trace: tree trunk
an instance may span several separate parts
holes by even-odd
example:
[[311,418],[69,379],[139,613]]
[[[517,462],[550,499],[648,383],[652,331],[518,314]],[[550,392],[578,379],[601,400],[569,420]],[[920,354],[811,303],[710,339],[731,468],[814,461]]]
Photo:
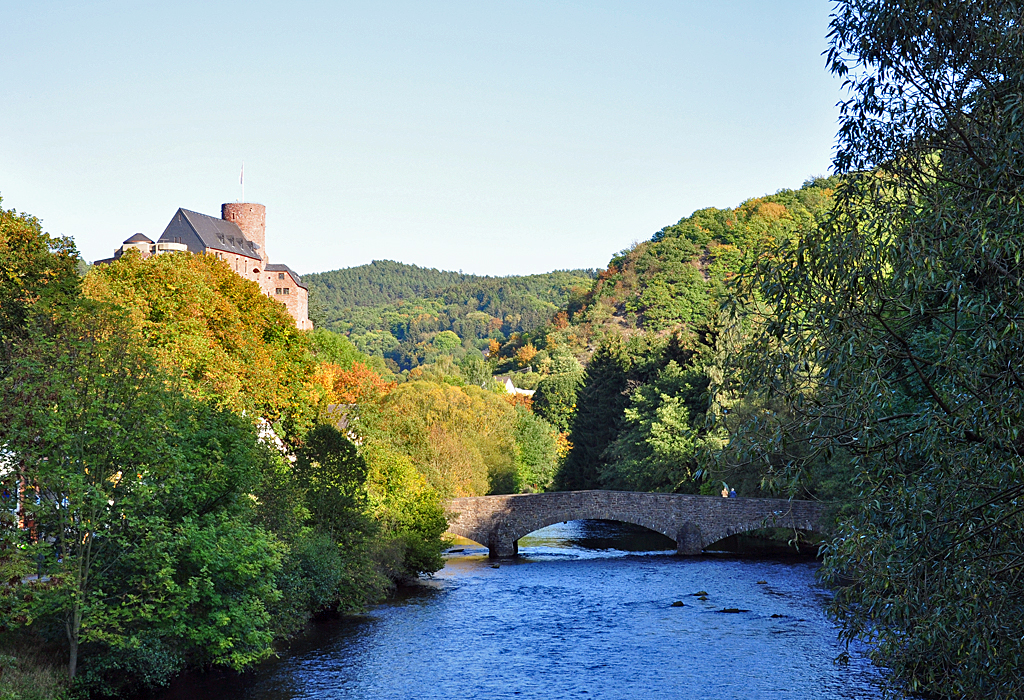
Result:
[[70,649],[68,667],[69,678],[73,680],[76,674],[77,666],[78,643],[77,639],[70,642]]
[[79,637],[81,618],[81,613],[80,609],[76,609],[72,614],[72,618],[66,622],[66,629],[69,642],[69,658],[68,667],[69,679],[74,679],[77,671],[77,661],[79,642]]

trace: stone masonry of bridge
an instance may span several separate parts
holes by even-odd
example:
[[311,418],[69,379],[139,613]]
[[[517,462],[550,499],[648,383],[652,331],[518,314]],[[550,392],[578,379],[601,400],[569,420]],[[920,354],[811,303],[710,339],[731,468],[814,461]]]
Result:
[[456,498],[447,503],[451,517],[448,531],[488,547],[490,556],[494,558],[512,557],[518,553],[518,540],[529,533],[557,522],[588,519],[612,520],[636,524],[663,534],[676,542],[678,554],[699,555],[707,546],[728,536],[766,527],[782,527],[819,532],[824,506],[818,502],[759,498],[729,498],[675,494],[590,490],[582,491]]

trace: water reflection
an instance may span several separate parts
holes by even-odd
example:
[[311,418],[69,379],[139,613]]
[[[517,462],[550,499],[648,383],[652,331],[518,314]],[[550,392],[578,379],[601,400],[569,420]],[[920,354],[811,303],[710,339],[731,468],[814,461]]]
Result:
[[[200,677],[180,682],[165,698],[281,700],[297,698],[626,698],[652,696],[663,698],[881,698],[875,686],[877,673],[855,650],[850,665],[835,665],[831,661],[843,650],[821,609],[829,594],[814,584],[815,561],[727,556],[686,558],[674,556],[672,541],[640,528],[595,520],[553,525],[520,540],[520,559],[494,567],[483,548],[465,545],[435,577],[360,618],[321,625],[293,647],[288,655],[245,676]],[[707,590],[706,601],[691,594]]]
[[674,553],[676,546],[673,540],[657,532],[632,524],[601,520],[567,521],[536,531],[519,540],[520,555],[532,558],[542,557],[551,554],[566,556],[584,557],[604,553],[614,557],[623,553],[656,552],[669,554]]

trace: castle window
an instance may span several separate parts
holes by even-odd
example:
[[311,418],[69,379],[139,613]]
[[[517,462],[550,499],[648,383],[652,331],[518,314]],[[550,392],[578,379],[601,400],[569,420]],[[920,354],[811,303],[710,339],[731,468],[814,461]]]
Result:
[[282,289],[280,288],[276,288],[275,293],[279,295],[282,294]]
[[283,294],[287,295],[290,294],[290,288],[283,288]]
[[280,280],[284,280],[285,278],[285,273],[281,272],[279,273],[278,274],[278,279]]
[[254,275],[258,275],[259,274],[259,270],[260,269],[256,268],[252,270]]

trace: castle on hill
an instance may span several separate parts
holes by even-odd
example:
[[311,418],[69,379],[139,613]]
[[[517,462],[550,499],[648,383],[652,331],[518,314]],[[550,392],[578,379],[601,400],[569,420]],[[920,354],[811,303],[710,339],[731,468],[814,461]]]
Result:
[[143,257],[179,251],[210,254],[226,262],[237,274],[260,285],[263,293],[285,305],[300,331],[312,329],[312,323],[308,317],[308,289],[299,276],[285,264],[269,262],[265,244],[265,207],[261,203],[222,203],[221,219],[184,209],[179,208],[157,241],[153,241],[142,233],[138,233],[125,240],[111,258],[95,261],[95,265],[113,262],[129,250],[137,250]]

